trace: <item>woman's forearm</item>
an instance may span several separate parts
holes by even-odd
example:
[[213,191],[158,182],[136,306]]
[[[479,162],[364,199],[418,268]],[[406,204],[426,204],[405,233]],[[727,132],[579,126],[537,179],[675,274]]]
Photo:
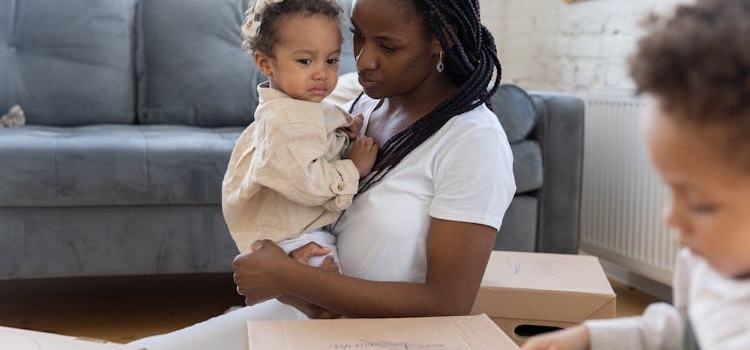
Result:
[[469,310],[457,310],[452,304],[448,295],[443,295],[439,290],[426,284],[402,282],[379,282],[364,280],[327,272],[308,266],[301,265],[290,274],[290,279],[286,288],[292,295],[308,302],[346,317],[410,317],[461,314],[466,314]]
[[347,317],[407,317],[468,314],[472,308],[494,241],[496,231],[491,227],[467,223],[432,219],[427,244],[427,270],[425,283],[370,281],[336,274],[302,264],[298,264],[285,271],[283,279],[285,294],[289,294],[311,303]]

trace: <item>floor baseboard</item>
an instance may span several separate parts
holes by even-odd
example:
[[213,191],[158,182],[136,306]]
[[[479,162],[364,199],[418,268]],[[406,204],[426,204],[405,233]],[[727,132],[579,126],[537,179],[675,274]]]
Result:
[[621,283],[626,284],[655,297],[665,302],[672,303],[672,287],[662,283],[633,272],[619,265],[600,258],[600,262],[607,276]]

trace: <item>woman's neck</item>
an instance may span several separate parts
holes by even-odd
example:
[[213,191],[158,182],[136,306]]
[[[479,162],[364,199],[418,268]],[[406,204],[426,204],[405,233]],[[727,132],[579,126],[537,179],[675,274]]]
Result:
[[442,76],[431,83],[422,84],[419,88],[406,94],[385,98],[382,106],[384,115],[392,119],[397,119],[409,125],[421,118],[434,109],[442,102],[449,98],[458,88],[446,77]]

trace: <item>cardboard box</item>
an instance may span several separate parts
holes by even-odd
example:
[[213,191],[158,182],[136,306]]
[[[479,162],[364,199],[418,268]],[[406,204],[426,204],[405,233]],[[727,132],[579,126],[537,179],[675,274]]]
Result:
[[144,350],[142,349],[96,339],[74,337],[55,334],[5,327],[0,327],[0,349],[27,350]]
[[343,349],[416,349],[473,350],[503,350],[518,349],[518,346],[485,315],[469,316],[363,319],[264,321],[248,321],[248,350],[320,350]]
[[579,255],[493,251],[471,314],[485,313],[505,331],[519,346],[530,336],[552,330],[570,327],[588,319],[611,318],[615,316],[616,296],[597,258],[592,256]]

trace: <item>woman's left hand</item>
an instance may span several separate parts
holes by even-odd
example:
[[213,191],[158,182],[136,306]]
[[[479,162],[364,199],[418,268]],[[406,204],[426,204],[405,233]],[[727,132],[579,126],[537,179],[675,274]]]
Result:
[[332,319],[341,318],[341,316],[329,310],[327,310],[316,305],[307,302],[299,298],[287,296],[281,296],[276,299],[283,303],[291,306],[295,308],[306,315],[309,319]]
[[248,305],[253,305],[266,300],[272,299],[284,294],[284,282],[281,278],[283,269],[292,267],[291,264],[297,264],[294,260],[290,259],[280,247],[270,240],[261,240],[253,243],[252,247],[252,252],[241,254],[235,257],[233,264],[234,273],[233,275],[234,281],[237,286],[237,292],[245,297],[245,303]]

